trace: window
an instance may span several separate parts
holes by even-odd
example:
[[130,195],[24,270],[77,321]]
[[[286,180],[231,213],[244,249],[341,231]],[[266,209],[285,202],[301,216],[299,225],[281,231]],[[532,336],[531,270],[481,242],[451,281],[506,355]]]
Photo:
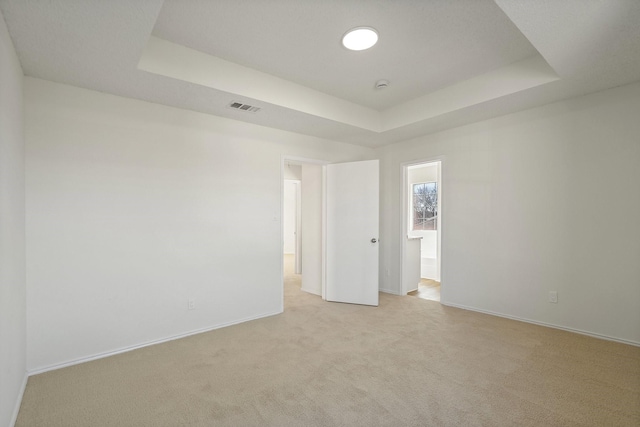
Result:
[[413,219],[412,230],[437,230],[438,199],[437,186],[436,182],[423,183],[413,184]]

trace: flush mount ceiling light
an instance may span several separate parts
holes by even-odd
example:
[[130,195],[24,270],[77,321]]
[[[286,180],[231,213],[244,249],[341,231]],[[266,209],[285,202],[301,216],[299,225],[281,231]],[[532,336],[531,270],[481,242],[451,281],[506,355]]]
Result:
[[343,36],[342,41],[343,45],[348,49],[358,51],[368,49],[375,45],[378,40],[378,34],[375,29],[368,27],[357,27],[350,30]]

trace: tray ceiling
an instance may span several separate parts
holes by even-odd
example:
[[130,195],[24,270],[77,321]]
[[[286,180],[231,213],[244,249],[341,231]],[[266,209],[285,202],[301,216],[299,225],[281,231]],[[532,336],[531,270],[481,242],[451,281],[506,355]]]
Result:
[[[527,0],[398,0],[394,1],[330,0],[321,2],[310,0],[247,0],[189,1],[171,0],[101,1],[52,0],[45,2],[0,0],[0,7],[26,75],[100,91],[315,136],[373,147],[571,97],[636,81],[640,78],[640,2],[633,0],[573,0],[532,2]],[[342,47],[339,40],[348,29],[363,25],[375,27],[380,36],[379,44],[368,50],[354,53]],[[233,102],[255,106],[259,111],[249,112],[228,106]],[[375,83],[382,78],[390,82],[389,88],[375,89]]]

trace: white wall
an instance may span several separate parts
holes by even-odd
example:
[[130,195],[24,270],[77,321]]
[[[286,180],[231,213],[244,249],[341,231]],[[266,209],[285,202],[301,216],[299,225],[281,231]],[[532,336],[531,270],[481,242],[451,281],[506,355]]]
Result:
[[437,182],[438,180],[438,172],[437,163],[428,163],[426,164],[417,166],[409,168],[408,173],[408,180],[410,184],[414,183]]
[[[368,149],[105,94],[26,77],[25,84],[27,187],[28,370],[39,370],[171,337],[276,313],[282,310],[281,160],[284,155],[331,161],[357,160],[370,153]],[[186,310],[189,297],[195,300],[195,310]]]
[[283,253],[288,254],[294,254],[296,246],[296,223],[297,219],[296,215],[297,205],[297,194],[302,176],[300,165],[293,165],[288,163],[284,165],[283,174],[285,180],[284,185],[283,204],[283,228],[284,238]]
[[12,426],[15,420],[26,381],[26,305],[25,250],[25,174],[23,120],[23,73],[5,24],[4,18],[0,11],[0,426]]
[[301,212],[302,221],[301,225],[302,245],[302,281],[301,286],[302,290],[318,295],[322,294],[322,193],[323,178],[321,165],[302,164]]
[[297,209],[297,193],[300,182],[287,179],[284,180],[283,206],[283,241],[283,254],[294,254],[296,247],[296,225],[297,217],[296,213]]
[[[399,291],[400,244],[402,240],[400,163],[442,156],[442,303],[549,324],[640,344],[640,126],[640,83],[636,83],[422,137],[376,150],[381,159],[381,207],[382,227],[381,288]],[[548,291],[558,291],[558,304],[548,303]]]
[[287,163],[286,163],[283,170],[284,179],[292,180],[296,180],[300,181],[302,179],[302,175],[301,170],[302,170],[301,165],[295,165]]

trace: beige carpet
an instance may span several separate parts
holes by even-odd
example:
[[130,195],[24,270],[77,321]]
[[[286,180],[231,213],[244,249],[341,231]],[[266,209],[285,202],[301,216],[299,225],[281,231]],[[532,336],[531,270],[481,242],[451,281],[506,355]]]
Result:
[[379,308],[321,302],[320,298],[300,292],[298,276],[288,275],[286,282],[286,313],[31,377],[30,377],[16,426],[421,426],[640,426],[640,348],[443,306],[423,299],[381,294]]

